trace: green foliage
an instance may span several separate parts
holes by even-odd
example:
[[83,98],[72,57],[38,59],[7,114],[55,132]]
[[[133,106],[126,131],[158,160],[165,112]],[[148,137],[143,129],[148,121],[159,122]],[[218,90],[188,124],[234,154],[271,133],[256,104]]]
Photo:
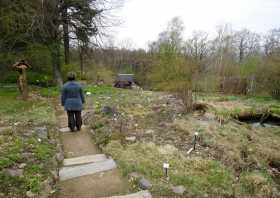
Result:
[[[1,131],[0,139],[0,190],[4,197],[24,197],[27,191],[32,191],[39,197],[42,186],[42,182],[46,180],[50,175],[49,171],[55,168],[52,159],[56,152],[56,146],[47,139],[39,139],[33,126],[40,126],[47,127],[48,135],[53,136],[51,129],[53,128],[55,123],[54,110],[50,104],[39,97],[34,100],[27,101],[17,100],[18,92],[16,87],[5,88],[0,88],[0,98],[1,102],[0,107],[1,125],[8,126],[13,126]],[[19,169],[20,165],[24,163],[26,166],[22,168],[23,174],[20,176],[12,176],[8,174],[7,169]],[[34,97],[35,93],[33,92],[32,96]]]
[[92,68],[87,72],[86,72],[85,76],[87,80],[87,81],[97,83],[103,83],[108,85],[112,85],[116,78],[116,76],[112,70],[108,68],[103,65],[93,65],[89,68]]
[[60,90],[62,90],[58,87],[47,87],[45,88],[40,88],[40,95],[44,97],[58,97],[60,94]]
[[243,77],[249,77],[256,74],[258,70],[259,69],[261,64],[261,60],[260,57],[249,57],[245,62],[240,65],[240,76]]
[[165,162],[169,162],[171,167],[169,170],[169,183],[176,185],[182,185],[188,187],[188,192],[192,194],[192,197],[203,197],[205,191],[211,196],[216,197],[224,197],[232,192],[233,176],[231,172],[218,162],[213,160],[206,160],[198,158],[192,159],[187,159],[178,151],[168,154],[161,154],[160,151],[161,147],[156,146],[152,143],[148,144],[136,144],[130,145],[125,148],[118,142],[112,141],[105,149],[106,153],[112,155],[114,159],[117,159],[121,169],[125,175],[131,172],[137,172],[143,174],[144,176],[152,181],[153,185],[152,191],[155,196],[165,192],[169,193],[164,196],[173,196],[169,190],[168,186],[160,181],[164,177],[164,173],[162,169],[162,164]]
[[74,64],[66,64],[62,66],[62,70],[63,78],[66,82],[67,78],[68,71],[69,72],[75,72],[77,75],[77,79],[81,78],[80,77],[80,70],[78,65]]
[[239,187],[240,192],[239,192],[241,197],[277,197],[277,193],[275,190],[275,185],[272,180],[268,174],[264,172],[255,171],[253,172],[242,173],[240,177],[240,183],[241,183]]
[[13,122],[19,121],[25,123],[23,122],[27,122],[48,123],[55,123],[54,112],[50,105],[47,101],[44,101],[36,99],[35,98],[36,102],[35,104],[33,100],[23,101],[17,98],[19,95],[17,88],[13,88],[0,88],[0,98],[1,102],[0,115],[2,120],[5,121],[15,121]]

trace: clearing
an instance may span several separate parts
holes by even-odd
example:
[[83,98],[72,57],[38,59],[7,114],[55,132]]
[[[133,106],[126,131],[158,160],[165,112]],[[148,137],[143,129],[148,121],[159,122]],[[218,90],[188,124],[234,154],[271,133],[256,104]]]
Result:
[[[280,155],[278,151],[280,144],[280,131],[277,120],[280,114],[280,102],[271,98],[231,96],[208,94],[195,94],[196,102],[207,107],[205,111],[196,111],[191,114],[184,114],[182,103],[175,96],[165,93],[148,91],[116,89],[108,86],[86,86],[85,91],[92,92],[87,97],[87,104],[83,115],[86,126],[80,133],[59,132],[59,128],[67,127],[65,115],[61,107],[57,107],[58,89],[52,88],[32,88],[31,100],[27,102],[22,102],[16,99],[17,92],[15,87],[1,88],[1,102],[0,143],[1,147],[0,168],[0,197],[40,197],[47,193],[57,197],[107,197],[115,195],[123,195],[141,191],[144,183],[154,197],[280,197]],[[264,122],[259,124],[253,123],[258,115],[269,115]],[[196,149],[189,154],[187,153],[193,146],[195,132],[198,136]],[[162,163],[169,163],[168,178],[166,178]],[[59,183],[56,169],[59,165],[62,174]],[[270,122],[270,116],[276,117],[276,122]],[[249,119],[249,123],[243,122],[242,117]],[[78,173],[84,176],[77,177]]]

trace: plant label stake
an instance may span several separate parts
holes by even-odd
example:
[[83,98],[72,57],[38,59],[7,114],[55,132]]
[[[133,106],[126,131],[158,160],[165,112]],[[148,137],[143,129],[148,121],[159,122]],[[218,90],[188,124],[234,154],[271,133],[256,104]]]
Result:
[[165,177],[168,178],[168,170],[170,166],[168,163],[163,163],[164,173],[165,173]]
[[194,136],[194,141],[193,150],[196,150],[196,145],[198,138],[198,133],[196,132]]

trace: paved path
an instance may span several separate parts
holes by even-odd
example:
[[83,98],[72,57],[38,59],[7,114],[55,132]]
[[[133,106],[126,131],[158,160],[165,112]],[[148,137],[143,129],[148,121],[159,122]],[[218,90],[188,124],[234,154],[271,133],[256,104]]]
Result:
[[151,198],[151,194],[147,191],[142,191],[134,194],[126,195],[128,192],[128,184],[126,180],[122,178],[116,167],[116,162],[112,159],[107,157],[98,150],[87,127],[83,127],[80,132],[70,132],[67,128],[67,118],[65,113],[60,109],[58,112],[58,119],[61,127],[60,132],[64,150],[65,159],[63,163],[63,167],[60,168],[59,175],[60,177],[58,198],[92,198],[109,197],[132,198]]

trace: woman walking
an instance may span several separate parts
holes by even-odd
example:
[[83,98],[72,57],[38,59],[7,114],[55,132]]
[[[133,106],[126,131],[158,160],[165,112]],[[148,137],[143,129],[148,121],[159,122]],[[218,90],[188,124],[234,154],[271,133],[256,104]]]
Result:
[[64,84],[62,91],[61,98],[61,102],[64,107],[65,111],[67,111],[68,119],[68,126],[72,132],[74,132],[76,126],[77,131],[80,131],[82,124],[82,118],[81,114],[85,100],[83,92],[81,85],[77,82],[75,81],[76,79],[76,74],[73,72],[69,72],[67,76],[68,80],[68,82]]

